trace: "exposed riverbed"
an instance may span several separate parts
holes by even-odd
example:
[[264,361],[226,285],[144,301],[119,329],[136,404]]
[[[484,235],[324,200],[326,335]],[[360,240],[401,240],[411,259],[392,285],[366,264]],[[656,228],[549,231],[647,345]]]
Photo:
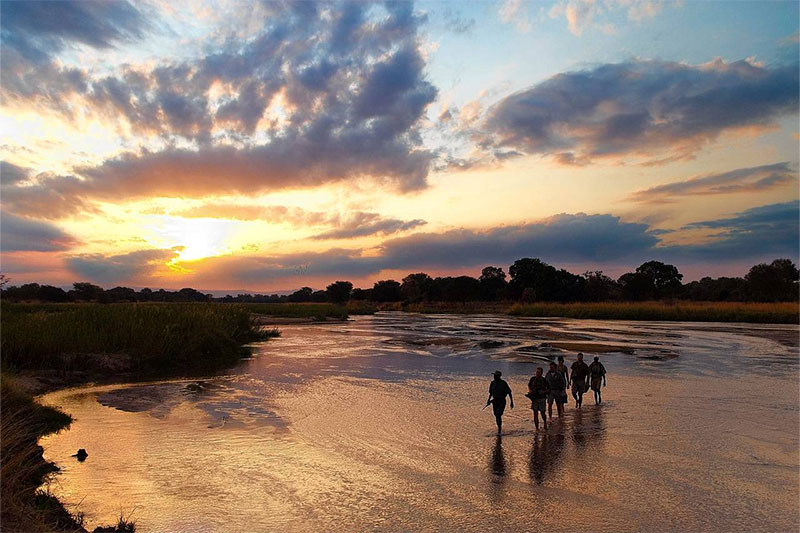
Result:
[[[528,319],[503,316],[454,316],[383,313],[342,323],[281,326],[282,337],[254,347],[254,356],[223,376],[149,384],[75,388],[48,394],[43,401],[61,407],[77,419],[69,430],[43,439],[45,456],[63,469],[49,489],[74,510],[85,514],[89,527],[131,514],[139,531],[352,531],[356,530],[575,531],[797,530],[799,525],[799,363],[797,326]],[[589,394],[580,412],[570,398],[564,419],[556,420],[548,431],[533,432],[526,384],[535,367],[562,353],[571,364],[578,349],[597,352],[609,372],[603,405],[596,408]],[[491,409],[481,411],[493,370],[500,369],[515,393],[516,408],[506,413],[503,437],[496,439]],[[89,451],[85,463],[70,457],[80,447]]]

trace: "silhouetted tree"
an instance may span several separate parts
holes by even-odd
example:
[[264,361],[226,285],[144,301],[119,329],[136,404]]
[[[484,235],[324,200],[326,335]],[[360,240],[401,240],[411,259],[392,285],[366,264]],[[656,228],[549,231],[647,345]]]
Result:
[[345,303],[350,299],[353,288],[352,282],[346,281],[337,281],[329,285],[328,285],[326,289],[328,300],[334,303],[341,304]]
[[99,300],[105,291],[100,287],[88,282],[77,282],[73,284],[73,289],[76,300],[91,301]]
[[656,261],[649,261],[639,266],[636,270],[636,272],[645,276],[650,279],[653,286],[654,294],[655,298],[671,297],[675,296],[681,289],[681,281],[683,276],[675,266]]
[[481,299],[486,300],[496,300],[504,298],[507,284],[506,279],[506,275],[501,267],[487,266],[482,269],[481,274],[479,278],[481,295]]
[[135,290],[130,288],[124,287],[116,287],[105,291],[105,293],[109,300],[113,302],[136,301],[137,297]]
[[356,288],[352,290],[351,299],[360,301],[367,300],[371,299],[371,289]]
[[312,298],[313,290],[309,287],[304,287],[289,295],[288,300],[290,302],[300,303],[305,302],[310,302]]
[[68,293],[61,288],[49,285],[42,285],[39,290],[39,299],[43,301],[50,302],[61,303],[69,300]]
[[403,278],[400,290],[402,295],[405,300],[414,302],[417,301],[430,299],[432,289],[434,285],[434,281],[427,273],[414,273]]
[[617,281],[621,289],[624,300],[640,301],[654,298],[654,288],[651,279],[640,273],[635,272],[623,274]]
[[584,294],[583,299],[594,302],[618,299],[620,295],[620,288],[616,281],[609,277],[604,275],[602,271],[587,271],[581,276],[585,279]]
[[480,282],[475,278],[468,276],[459,276],[457,277],[449,277],[437,278],[436,282],[439,286],[441,291],[441,299],[444,301],[474,301],[480,299]]
[[737,278],[724,277],[713,279],[709,277],[705,277],[697,281],[691,282],[683,286],[681,295],[684,298],[697,301],[744,301],[749,298],[747,281],[743,278],[735,277]]
[[798,279],[800,279],[800,273],[792,261],[788,259],[776,259],[770,264],[758,264],[752,267],[745,278],[749,285],[749,291],[752,298],[759,301],[794,301],[798,299]]
[[394,280],[383,280],[375,283],[372,289],[372,299],[379,302],[385,302],[402,301],[402,295],[400,291],[401,284]]

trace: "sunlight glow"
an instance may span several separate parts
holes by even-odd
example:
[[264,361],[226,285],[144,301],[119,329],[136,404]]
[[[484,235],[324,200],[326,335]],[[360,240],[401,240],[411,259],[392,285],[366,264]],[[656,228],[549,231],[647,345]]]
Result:
[[230,254],[229,239],[238,222],[234,221],[204,218],[188,219],[165,216],[159,217],[159,223],[148,228],[153,232],[153,236],[147,240],[153,245],[162,248],[175,248],[178,252],[178,256],[170,262],[190,261],[209,257]]

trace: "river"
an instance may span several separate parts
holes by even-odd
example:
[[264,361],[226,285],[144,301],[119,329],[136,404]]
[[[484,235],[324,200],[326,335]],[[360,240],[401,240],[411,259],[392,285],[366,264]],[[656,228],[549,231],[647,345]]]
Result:
[[[138,532],[211,531],[610,531],[796,531],[800,525],[799,370],[798,326],[535,319],[485,315],[459,316],[382,313],[338,323],[281,326],[282,337],[253,346],[253,357],[223,375],[201,379],[66,389],[42,398],[76,417],[70,429],[42,439],[46,457],[62,469],[48,488],[72,510],[84,514],[87,526],[113,522],[121,515],[135,520]],[[536,366],[561,353],[571,363],[580,347],[613,351],[598,354],[608,371],[608,386],[599,407],[588,394],[580,411],[569,398],[564,418],[552,421],[549,430],[534,432],[526,385]],[[491,409],[482,410],[493,370],[500,370],[514,391],[515,409],[506,411],[503,436],[497,438]],[[89,453],[82,463],[72,456],[80,447]]]

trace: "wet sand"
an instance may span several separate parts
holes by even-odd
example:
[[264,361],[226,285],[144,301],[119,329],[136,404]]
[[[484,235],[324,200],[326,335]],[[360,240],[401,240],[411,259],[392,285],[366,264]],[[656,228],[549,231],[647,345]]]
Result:
[[[86,514],[89,526],[132,513],[139,531],[369,530],[564,531],[796,531],[799,523],[798,496],[798,357],[796,345],[780,339],[797,337],[797,326],[686,327],[682,324],[380,314],[341,324],[285,326],[282,337],[258,347],[255,356],[224,377],[133,386],[109,386],[60,391],[44,398],[77,416],[72,429],[44,440],[45,456],[64,468],[51,491]],[[588,397],[579,412],[570,398],[564,419],[554,420],[547,432],[533,430],[528,400],[523,396],[529,375],[548,358],[562,352],[571,362],[573,353],[546,346],[561,334],[625,348],[625,352],[600,354],[610,376],[602,407]],[[501,369],[515,393],[516,409],[507,411],[502,438],[496,438],[491,410],[481,411],[492,370]],[[85,447],[90,456],[83,464],[68,456]]]

